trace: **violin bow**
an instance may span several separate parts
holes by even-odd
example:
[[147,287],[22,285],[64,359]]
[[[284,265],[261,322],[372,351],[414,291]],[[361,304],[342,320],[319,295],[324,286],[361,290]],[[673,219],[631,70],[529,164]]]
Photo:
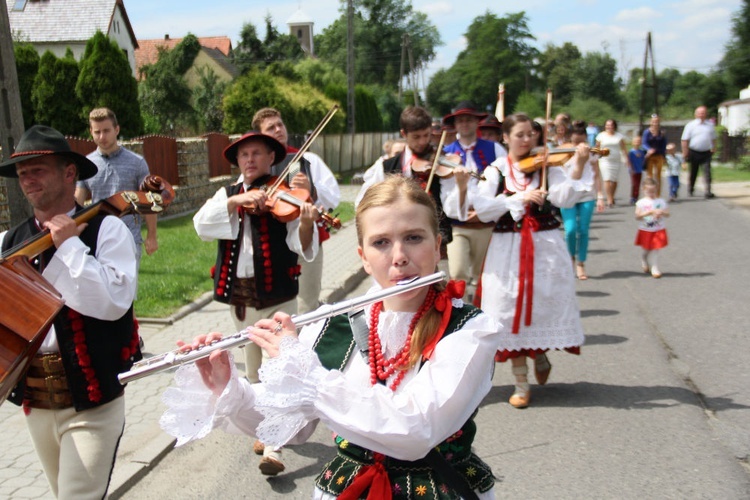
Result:
[[546,190],[547,173],[548,139],[548,124],[551,117],[552,95],[552,90],[548,89],[546,93],[546,112],[545,125],[543,129],[544,157],[542,168],[540,187],[542,190]]
[[312,132],[308,138],[290,161],[269,190],[269,196],[271,196],[278,190],[279,186],[283,183],[285,178],[289,172],[291,165],[297,162],[309,148],[314,141],[333,117],[339,108],[339,104],[334,104],[321,121]]
[[435,157],[433,163],[425,188],[425,190],[428,194],[430,191],[430,187],[435,174],[436,169],[441,155],[447,133],[447,130],[443,130],[441,136],[438,147],[435,153]]

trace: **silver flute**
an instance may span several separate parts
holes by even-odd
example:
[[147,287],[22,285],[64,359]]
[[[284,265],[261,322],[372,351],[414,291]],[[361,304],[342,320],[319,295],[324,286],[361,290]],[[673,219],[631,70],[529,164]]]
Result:
[[[175,366],[193,362],[208,357],[213,351],[243,346],[251,342],[248,335],[249,328],[189,351],[181,352],[177,349],[172,351],[145,359],[134,364],[130,370],[119,374],[118,379],[123,384],[165,371]],[[443,272],[437,272],[430,275],[399,282],[394,286],[355,298],[332,304],[324,304],[314,311],[305,314],[293,316],[292,320],[297,328],[324,319],[357,310],[384,299],[422,287],[445,280],[446,276]]]

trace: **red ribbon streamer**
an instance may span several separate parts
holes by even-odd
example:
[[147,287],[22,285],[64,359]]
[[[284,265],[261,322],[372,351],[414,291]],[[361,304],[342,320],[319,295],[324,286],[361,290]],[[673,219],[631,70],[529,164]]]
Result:
[[442,312],[441,320],[437,334],[434,337],[425,347],[422,352],[423,359],[430,359],[438,342],[440,341],[446,330],[450,319],[452,308],[452,304],[451,299],[463,297],[465,290],[465,281],[461,280],[457,281],[450,280],[447,284],[446,289],[439,293],[436,298],[434,306],[436,310]]
[[539,229],[539,224],[537,220],[529,214],[528,207],[522,222],[520,251],[519,256],[519,288],[516,303],[516,307],[512,330],[513,335],[519,333],[520,324],[525,294],[526,302],[525,326],[529,326],[531,324],[533,301],[534,261],[534,252],[533,233]]

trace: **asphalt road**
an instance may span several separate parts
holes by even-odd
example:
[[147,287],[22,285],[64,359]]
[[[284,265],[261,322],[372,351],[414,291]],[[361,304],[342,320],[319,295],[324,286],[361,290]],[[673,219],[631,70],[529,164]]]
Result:
[[[659,259],[664,278],[657,280],[641,272],[638,248],[633,245],[636,229],[632,206],[618,206],[594,217],[587,270],[591,279],[576,284],[587,342],[580,356],[554,352],[549,356],[554,368],[546,387],[532,386],[532,405],[526,410],[516,410],[506,402],[512,390],[509,366],[497,364],[493,388],[479,410],[476,449],[501,479],[496,488],[498,498],[616,499],[750,498],[750,369],[750,341],[747,316],[750,305],[748,251],[750,239],[750,211],[725,199],[689,198],[672,204],[668,228],[670,244]],[[121,498],[131,499],[272,498],[310,498],[313,478],[332,454],[329,432],[320,426],[310,443],[284,450],[287,472],[273,479],[260,476],[249,438],[215,432],[200,441],[172,451]],[[746,197],[750,189],[735,196]]]

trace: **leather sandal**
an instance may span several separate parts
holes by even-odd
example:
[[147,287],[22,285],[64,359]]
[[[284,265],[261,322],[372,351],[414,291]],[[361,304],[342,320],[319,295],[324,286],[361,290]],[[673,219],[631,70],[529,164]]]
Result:
[[263,455],[265,447],[263,443],[256,439],[253,445],[253,452],[257,455]]
[[263,475],[271,476],[275,476],[286,469],[284,465],[281,461],[269,456],[264,456],[261,460],[258,467]]
[[539,385],[545,385],[547,381],[552,368],[550,363],[546,355],[541,355],[542,361],[537,361],[541,358],[538,356],[534,366],[535,373],[535,377]]
[[577,264],[576,262],[576,275],[579,280],[587,280],[588,278],[585,271],[584,265],[582,262],[578,262]]

